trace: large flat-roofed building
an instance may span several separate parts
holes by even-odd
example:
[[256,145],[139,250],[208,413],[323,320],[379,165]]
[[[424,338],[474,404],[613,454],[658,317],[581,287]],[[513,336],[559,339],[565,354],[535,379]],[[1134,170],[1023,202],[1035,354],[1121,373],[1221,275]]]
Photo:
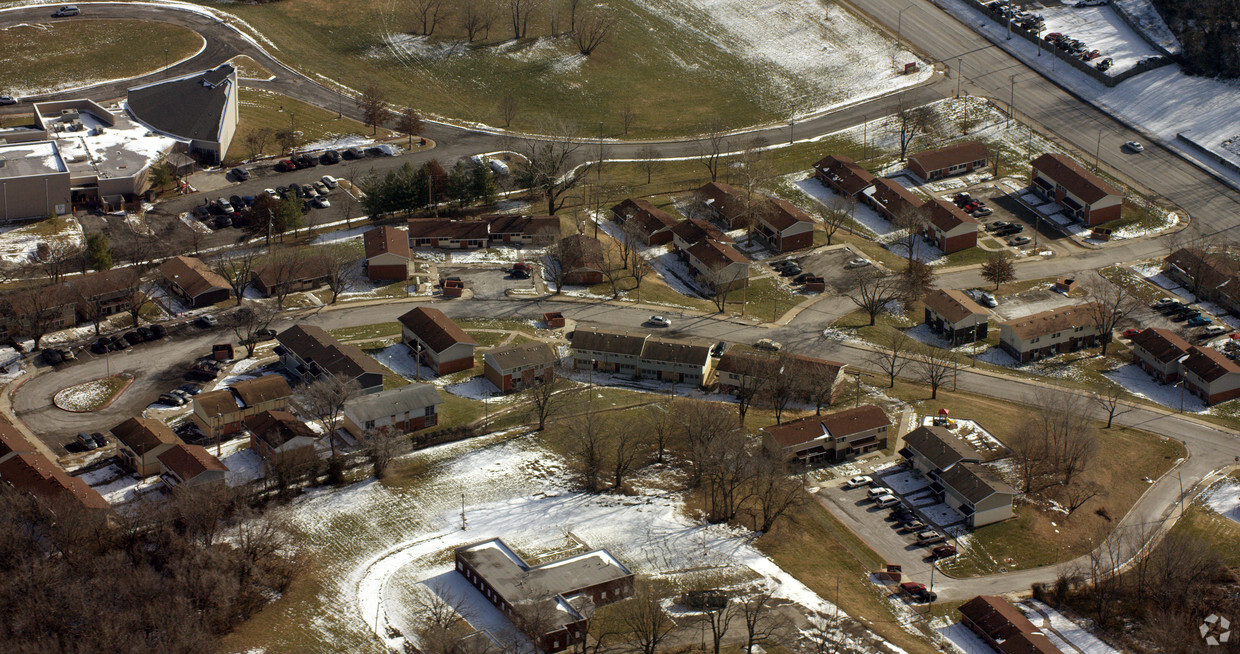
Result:
[[0,219],[7,221],[67,213],[71,205],[70,174],[56,143],[50,140],[8,144],[0,142]]
[[238,117],[238,88],[235,68],[224,63],[217,68],[129,89],[127,93],[127,108],[135,118],[152,129],[187,142],[189,153],[212,163],[222,162],[235,133]]
[[499,538],[455,549],[455,569],[510,621],[536,633],[526,633],[541,651],[549,654],[567,649],[585,639],[588,618],[582,613],[586,604],[601,606],[632,595],[634,575],[625,565],[605,550],[597,550],[533,566],[528,564]]

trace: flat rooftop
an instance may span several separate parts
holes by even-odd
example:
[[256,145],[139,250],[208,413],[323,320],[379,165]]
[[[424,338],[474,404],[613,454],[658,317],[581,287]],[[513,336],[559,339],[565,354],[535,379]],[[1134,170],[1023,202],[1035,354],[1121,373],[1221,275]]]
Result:
[[67,169],[56,143],[49,141],[37,141],[24,143],[8,144],[0,143],[0,179],[7,179],[67,172]]
[[68,170],[74,177],[95,176],[101,179],[132,177],[140,172],[176,143],[175,139],[154,133],[121,111],[109,111],[109,119],[115,123],[111,125],[87,111],[77,113],[82,129],[76,131],[58,114],[41,116],[51,138],[55,139]]

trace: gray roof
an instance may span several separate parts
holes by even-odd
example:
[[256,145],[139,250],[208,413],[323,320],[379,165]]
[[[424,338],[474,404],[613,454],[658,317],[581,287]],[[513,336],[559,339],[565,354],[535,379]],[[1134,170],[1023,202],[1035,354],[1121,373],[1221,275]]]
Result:
[[529,602],[535,604],[555,602],[561,610],[545,612],[560,626],[581,619],[565,597],[585,589],[632,576],[632,572],[618,560],[605,550],[597,550],[534,566],[529,565],[499,538],[456,549],[456,556],[470,564],[481,577],[502,597],[513,605]]
[[385,368],[356,346],[349,344],[342,344],[320,327],[312,325],[299,325],[293,326],[277,335],[278,342],[308,364],[312,362],[344,381],[353,380],[364,374],[385,374]]
[[614,330],[591,327],[578,326],[574,330],[571,341],[574,350],[583,350],[640,356],[646,340],[649,335],[645,333],[625,330]]
[[515,344],[494,348],[488,351],[485,356],[493,359],[497,367],[501,370],[507,370],[524,365],[535,364],[541,364],[552,365],[556,360],[556,354],[548,344],[540,342],[530,342],[532,343]]
[[129,89],[127,99],[130,112],[141,121],[159,131],[182,138],[211,141],[219,139],[221,122],[229,94],[236,92],[234,72],[232,65],[224,64],[214,69],[135,88]]
[[55,143],[50,141],[34,142],[8,144],[0,143],[0,177],[5,179],[68,172]]
[[710,355],[711,343],[704,341],[685,339],[676,339],[652,336],[646,342],[642,355],[642,359],[651,361],[675,363],[698,365],[704,365],[709,361]]
[[915,450],[930,461],[939,470],[944,470],[962,461],[976,462],[981,460],[981,455],[967,443],[943,427],[935,426],[921,426],[904,436],[905,444]]
[[439,405],[443,401],[438,391],[433,385],[415,383],[367,395],[358,396],[349,400],[344,411],[352,418],[364,422],[368,420],[407,413],[420,414],[428,406]]
[[949,486],[971,503],[976,503],[996,493],[1015,494],[1015,490],[1001,479],[994,471],[980,464],[974,463],[961,463],[951,467],[939,474],[939,478],[944,485]]

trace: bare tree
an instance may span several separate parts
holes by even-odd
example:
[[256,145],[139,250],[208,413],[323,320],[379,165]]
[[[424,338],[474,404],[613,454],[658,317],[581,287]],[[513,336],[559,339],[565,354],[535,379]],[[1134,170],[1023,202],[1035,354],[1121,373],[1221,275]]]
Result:
[[630,273],[634,280],[634,287],[638,292],[638,298],[640,301],[640,290],[642,281],[654,271],[650,261],[637,252],[635,252],[632,259],[632,264],[630,269]]
[[1071,484],[1075,476],[1086,468],[1096,451],[1097,438],[1090,412],[1090,399],[1087,395],[1050,388],[1039,388],[1033,395],[1033,425],[1037,429],[1036,433],[1043,441],[1053,467],[1053,472],[1064,486]]
[[621,491],[623,483],[630,473],[637,468],[648,452],[649,445],[644,432],[634,429],[614,429],[610,435],[612,490]]
[[559,295],[566,280],[568,272],[562,261],[562,257],[563,253],[560,245],[561,241],[556,240],[544,248],[542,256],[542,263],[545,276],[551,280],[554,286],[554,293]]
[[463,0],[458,13],[458,21],[461,29],[465,33],[470,44],[483,32],[489,30],[494,18],[494,12],[493,5],[487,0]]
[[[628,134],[636,118],[636,112],[632,104],[627,103],[621,107],[619,114],[623,132],[626,136]],[[571,2],[577,0],[569,0]]]
[[265,151],[267,146],[273,137],[273,132],[272,128],[260,127],[251,129],[246,133],[245,142],[250,153],[252,159],[261,156]]
[[673,412],[673,404],[669,401],[661,401],[652,405],[646,410],[642,412],[642,425],[650,444],[654,450],[656,463],[663,463],[667,449],[675,432],[677,419]]
[[355,380],[342,380],[331,374],[326,374],[321,377],[303,386],[298,394],[298,401],[308,413],[321,421],[323,432],[330,445],[332,458],[336,457],[335,435],[346,403],[361,393],[361,388]]
[[725,148],[726,135],[722,125],[714,124],[697,142],[699,155],[698,159],[706,168],[710,175],[712,182],[717,181],[721,156]]
[[581,55],[588,56],[610,36],[618,22],[618,16],[614,11],[607,9],[594,9],[584,14],[581,19],[579,28],[574,33],[576,44]]
[[284,301],[292,290],[292,283],[296,278],[299,271],[304,265],[305,259],[300,253],[287,251],[272,258],[260,269],[254,273],[265,280],[265,284],[269,296],[276,299],[278,309],[283,310]]
[[59,284],[68,270],[70,263],[80,252],[80,248],[70,240],[61,238],[52,238],[38,245],[35,255],[50,283]]
[[755,400],[766,395],[773,377],[777,375],[775,358],[767,355],[746,353],[729,355],[731,377],[735,384],[732,394],[736,397],[740,424],[743,425],[749,408]]
[[714,523],[725,523],[734,520],[750,498],[754,490],[751,484],[754,472],[752,463],[753,457],[748,438],[741,430],[733,429],[715,435],[711,440],[703,458],[703,497],[707,521]]
[[783,453],[764,453],[754,459],[753,500],[754,505],[755,530],[764,533],[769,533],[778,520],[791,510],[803,504],[806,498],[804,487],[805,481],[802,476],[790,474],[785,461],[781,457]]
[[904,251],[907,261],[910,265],[915,260],[921,239],[921,233],[926,220],[926,211],[920,207],[908,205],[900,209],[893,218],[893,224],[897,229],[898,237],[892,241],[895,247]]
[[621,256],[622,262],[615,261],[616,255],[611,247],[604,245],[602,253],[603,255],[603,273],[610,286],[613,298],[618,298],[619,292],[617,283],[623,277],[625,269],[624,264],[627,260],[627,257]]
[[937,399],[937,392],[947,379],[949,374],[956,370],[958,362],[955,356],[951,351],[928,345],[924,345],[916,350],[914,362],[920,381],[930,386],[932,392],[931,399]]
[[711,634],[711,642],[713,649],[713,654],[720,654],[721,645],[731,625],[738,616],[739,611],[737,606],[731,602],[729,598],[725,596],[723,606],[711,607],[700,613],[698,619]]
[[277,145],[279,145],[281,154],[294,152],[297,144],[297,132],[291,126],[281,128],[275,131],[273,137]]
[[420,34],[427,36],[432,36],[435,30],[448,16],[448,12],[444,7],[444,0],[411,0],[410,10],[420,23]]
[[500,98],[499,108],[502,119],[503,119],[505,128],[509,127],[519,111],[520,106],[519,101],[513,93],[506,93]]
[[791,366],[792,374],[796,380],[798,395],[804,399],[815,404],[817,415],[821,415],[821,409],[825,406],[830,406],[837,388],[837,382],[844,366],[814,361],[803,361],[799,359],[792,359]]
[[848,287],[844,293],[853,303],[868,314],[870,327],[874,325],[878,314],[890,310],[890,304],[903,299],[903,285],[899,277],[872,270],[858,269],[850,275]]
[[1022,491],[1031,495],[1047,487],[1042,481],[1047,475],[1050,465],[1050,455],[1047,442],[1032,424],[1022,423],[1021,427],[1009,438],[1006,444],[1012,453],[1012,458]]
[[459,654],[459,641],[471,632],[468,622],[468,604],[465,600],[449,590],[445,585],[433,586],[428,584],[427,591],[418,593],[415,606],[419,628],[418,634],[419,642],[426,654]]
[[377,129],[389,115],[388,104],[385,91],[377,85],[371,85],[366,88],[356,100],[359,109],[362,113],[365,125],[372,127],[372,134],[377,134]]
[[519,183],[542,193],[546,199],[548,214],[555,215],[567,199],[566,194],[581,182],[584,169],[574,166],[574,156],[580,144],[569,133],[567,126],[561,124],[547,130],[548,137],[526,140],[522,149],[523,159],[518,165],[518,170],[515,176]]
[[569,32],[576,32],[577,28],[577,16],[580,8],[583,3],[583,0],[567,0],[567,3],[569,14],[570,25]]
[[849,216],[848,212],[841,207],[837,209],[835,198],[849,197],[849,196],[833,196],[831,206],[825,207],[816,207],[814,211],[823,227],[826,236],[828,241],[827,246],[832,245],[832,240],[834,235],[842,226],[848,222]]
[[1093,498],[1107,495],[1104,487],[1096,482],[1078,477],[1072,483],[1062,487],[1060,495],[1062,500],[1061,504],[1067,512],[1068,518],[1072,515],[1087,502]]
[[782,415],[792,401],[798,395],[800,382],[794,375],[792,363],[793,359],[786,352],[781,352],[772,358],[771,381],[767,384],[764,396],[767,405],[774,411],[777,424],[782,424]]
[[619,621],[625,628],[630,645],[636,654],[656,654],[661,644],[675,630],[675,624],[662,608],[662,589],[645,579],[640,579],[635,583],[634,596],[619,606]]
[[648,145],[642,147],[638,154],[639,164],[640,169],[647,175],[647,185],[651,183],[653,174],[658,170],[661,165],[658,150],[652,146]]
[[773,590],[763,588],[758,590],[740,603],[740,614],[745,630],[746,637],[744,650],[746,654],[752,654],[754,646],[769,640],[781,640],[791,627],[775,609]]
[[937,120],[937,114],[931,106],[909,107],[900,106],[894,119],[895,123],[894,131],[900,145],[900,162],[905,160],[909,146],[915,138],[923,133],[933,130]]
[[676,400],[673,404],[673,413],[679,422],[680,442],[682,449],[682,455],[690,465],[688,487],[695,488],[701,484],[708,466],[708,458],[718,439],[737,432],[739,428],[726,406],[718,403],[688,400]]
[[371,464],[374,476],[379,479],[385,478],[390,464],[393,459],[408,452],[411,447],[410,440],[390,425],[369,429],[363,435],[361,444],[367,458]]
[[511,25],[513,32],[513,38],[518,39],[525,38],[528,29],[528,25],[537,5],[536,0],[507,0]]
[[598,492],[601,488],[601,479],[605,462],[606,446],[612,435],[612,426],[592,401],[593,390],[588,387],[581,390],[586,396],[584,410],[565,426],[571,445],[571,454],[587,492]]
[[407,135],[408,139],[408,147],[412,149],[412,137],[421,134],[424,128],[423,121],[417,112],[411,108],[406,108],[400,112],[396,117],[395,127],[397,132]]
[[1085,285],[1085,291],[1088,302],[1085,306],[1096,329],[1101,343],[1101,355],[1106,357],[1107,349],[1113,338],[1114,331],[1119,324],[1142,305],[1133,297],[1125,286],[1102,279],[1097,282]]
[[252,304],[237,309],[230,314],[227,319],[227,325],[235,334],[239,342],[245,349],[247,358],[252,358],[260,340],[260,333],[268,329],[271,323],[278,314],[270,305]]
[[996,291],[1001,284],[1010,282],[1016,279],[1016,273],[1014,265],[1007,253],[1000,252],[990,255],[982,264],[980,274],[982,278],[995,284]]
[[877,367],[885,374],[889,376],[889,388],[893,388],[895,379],[903,369],[912,359],[916,342],[902,331],[888,327],[876,341],[876,349],[868,356],[868,361]]
[[537,419],[538,423],[537,431],[541,431],[545,428],[547,420],[558,407],[556,388],[556,378],[552,375],[538,378],[528,386],[525,392],[525,401],[529,403],[530,410]]
[[330,304],[335,304],[341,294],[352,288],[355,281],[353,273],[354,266],[357,260],[351,252],[345,247],[336,246],[328,248],[317,255],[322,269],[326,274],[326,284],[332,293]]
[[245,291],[250,284],[255,261],[255,253],[250,250],[242,250],[234,256],[226,256],[216,260],[211,267],[212,271],[222,277],[229,286],[236,301],[236,305],[241,306]]
[[936,284],[936,274],[933,268],[920,260],[914,260],[909,262],[903,270],[899,272],[904,296],[909,301],[923,298],[926,294],[934,289]]
[[136,328],[140,323],[141,314],[149,307],[153,305],[153,299],[143,289],[139,280],[135,280],[130,288],[126,290],[123,297],[123,301],[128,307],[127,312],[129,313],[132,325]]
[[1112,428],[1114,418],[1132,410],[1131,406],[1126,404],[1127,391],[1117,384],[1111,384],[1101,391],[1093,394],[1094,403],[1107,413],[1107,429]]

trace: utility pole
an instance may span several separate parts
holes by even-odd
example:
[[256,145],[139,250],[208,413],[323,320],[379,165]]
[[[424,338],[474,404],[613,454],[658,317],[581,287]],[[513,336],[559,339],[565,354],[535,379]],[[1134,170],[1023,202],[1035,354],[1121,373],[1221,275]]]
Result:
[[861,372],[862,371],[858,370],[854,372],[856,387],[855,408],[859,407],[860,398],[861,394]]
[[[1015,75],[1010,76],[1010,97],[1008,117],[1009,123],[1014,117],[1014,87]],[[1009,126],[1005,123],[1005,130]]]
[[1096,172],[1099,168],[1100,147],[1102,132],[1101,126],[1099,129],[1096,147],[1095,156],[1095,163],[1094,167]]
[[963,76],[962,58],[958,58],[957,75],[957,83],[956,98],[960,98],[961,86],[961,80]]
[[596,182],[601,185],[601,169],[603,161],[603,122],[598,120],[598,168],[596,172]]
[[792,145],[794,142],[794,130],[795,120],[789,120],[789,145]]
[[165,69],[166,68],[168,67],[168,55],[169,51],[168,48],[164,48]]
[[467,529],[467,522],[465,508],[465,493],[461,493],[461,530],[464,531]]
[[897,53],[902,44],[901,39],[902,17],[903,12],[909,9],[914,5],[911,4],[898,11],[897,34]]

